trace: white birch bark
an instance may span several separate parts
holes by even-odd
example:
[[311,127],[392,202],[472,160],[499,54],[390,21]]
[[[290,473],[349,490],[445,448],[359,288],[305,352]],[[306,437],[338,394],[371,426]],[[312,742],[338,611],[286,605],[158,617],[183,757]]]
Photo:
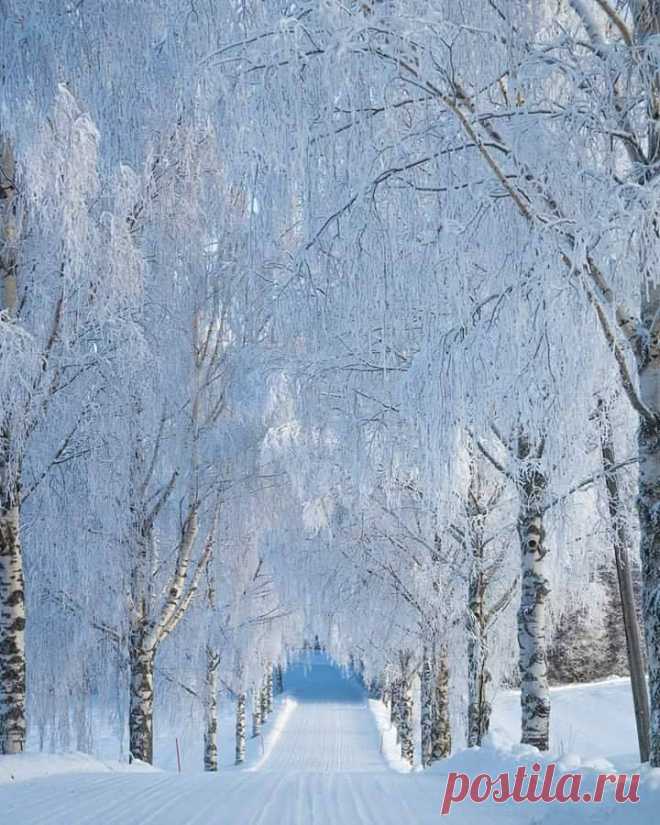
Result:
[[264,674],[259,692],[261,723],[266,724],[268,717],[268,709],[269,705],[268,701],[268,697],[267,676]]
[[638,503],[641,531],[641,554],[643,589],[642,602],[647,650],[649,685],[650,719],[650,765],[660,768],[660,332],[657,327],[660,316],[660,288],[649,289],[644,302],[643,318],[651,332],[648,342],[648,350],[640,366],[640,391],[643,403],[656,414],[654,419],[641,419],[639,433],[640,474]]
[[247,698],[245,692],[240,692],[237,697],[236,710],[235,739],[235,764],[238,765],[243,763],[245,759],[246,749],[246,706]]
[[449,699],[449,674],[448,651],[443,648],[439,653],[436,663],[434,694],[432,740],[431,761],[434,762],[450,756],[452,744]]
[[279,694],[283,693],[284,689],[283,676],[283,671],[282,667],[279,663],[275,669],[275,693]]
[[274,698],[273,693],[273,670],[272,665],[268,665],[266,680],[266,698],[267,714],[270,715],[273,710],[273,702]]
[[[12,455],[12,424],[9,415],[0,411],[2,418],[0,422],[0,753],[13,754],[22,752],[25,748],[26,728],[26,666],[25,643],[26,612],[25,607],[23,560],[20,526],[20,471],[17,467],[17,457]],[[10,319],[16,318],[17,302],[16,242],[18,234],[15,215],[14,162],[10,144],[0,137],[0,285],[1,293],[0,310]]]
[[21,753],[25,748],[26,728],[26,677],[25,632],[26,621],[22,556],[20,537],[19,506],[10,499],[0,504],[0,753],[9,754]]
[[175,566],[171,576],[166,597],[158,613],[151,591],[153,536],[151,531],[152,519],[148,517],[140,520],[134,544],[134,564],[132,572],[132,614],[129,638],[130,689],[129,706],[129,739],[132,758],[152,764],[153,757],[154,664],[159,646],[176,627],[185,614],[199,588],[200,580],[211,554],[217,525],[217,515],[193,572],[189,575],[190,559],[193,549],[190,520],[197,517],[189,513],[183,527]]
[[425,651],[423,659],[420,677],[421,687],[420,693],[421,713],[421,754],[422,766],[426,768],[430,766],[432,762],[433,734],[433,671],[430,658]]
[[545,752],[549,747],[550,696],[547,669],[546,619],[546,599],[550,591],[545,562],[546,553],[542,506],[547,480],[533,465],[534,460],[540,457],[542,446],[533,451],[526,437],[521,435],[518,444],[518,453],[520,460],[526,463],[519,479],[520,506],[517,524],[521,551],[521,598],[518,615],[519,666],[521,685],[522,734],[520,742],[532,745]]
[[483,562],[483,537],[480,530],[476,535],[471,530],[472,561],[468,585],[468,639],[467,643],[468,693],[467,747],[480,746],[489,729],[491,708],[487,693],[490,676],[487,666],[487,631],[486,624],[487,618],[485,600],[486,583]]
[[216,772],[218,767],[218,672],[220,661],[220,655],[208,645],[206,652],[207,656],[205,694],[205,719],[204,742],[204,771],[209,772]]
[[517,583],[512,583],[494,604],[489,604],[489,593],[494,563],[486,564],[486,522],[490,510],[498,500],[502,488],[497,485],[486,496],[480,466],[481,458],[473,448],[468,494],[465,506],[467,527],[464,536],[466,551],[470,560],[468,584],[467,635],[467,674],[468,680],[467,745],[471,747],[480,746],[489,729],[492,708],[489,697],[489,687],[492,679],[488,666],[488,643],[489,629],[498,616],[509,604]]
[[151,764],[153,760],[153,721],[154,699],[154,673],[155,653],[153,649],[145,648],[143,634],[137,629],[131,636],[129,645],[130,685],[129,718],[129,749],[132,758]]
[[486,665],[486,656],[482,637],[477,635],[468,637],[468,698],[467,741],[468,747],[480,746],[489,729],[492,707],[488,699],[487,691],[490,680],[490,675]]
[[156,645],[151,645],[148,640],[149,630],[149,576],[151,572],[151,554],[153,550],[150,530],[143,519],[137,518],[133,543],[133,565],[131,571],[131,620],[129,632],[129,751],[131,759],[135,759],[151,764],[153,759],[153,728],[154,672]]
[[396,734],[396,739],[397,745],[400,741],[400,714],[401,686],[399,678],[393,680],[391,694],[390,719],[390,724],[394,727]]
[[252,694],[252,735],[254,739],[259,736],[261,732],[262,719],[261,706],[261,691],[253,687]]
[[398,738],[402,758],[412,766],[414,760],[413,705],[411,662],[411,655],[406,652],[401,652],[399,657],[400,673],[398,684]]
[[401,756],[406,761],[412,766],[414,761],[413,711],[414,711],[412,687],[410,677],[411,676],[407,675],[401,680],[400,687],[399,735]]
[[[618,313],[619,324],[628,338],[637,360],[641,406],[637,408],[641,416],[638,439],[640,463],[638,506],[641,531],[641,553],[643,587],[642,602],[647,649],[650,711],[650,765],[660,768],[660,288],[642,276],[640,318],[633,318],[630,313]],[[632,63],[639,65],[646,101],[646,173],[640,176],[641,184],[652,180],[660,157],[660,69],[656,44],[660,32],[660,2],[656,0],[636,0],[629,3],[633,16],[633,37],[628,40]],[[643,256],[657,271],[656,249],[643,250]],[[654,218],[653,234],[657,234],[657,218]],[[652,46],[644,48],[649,40]]]

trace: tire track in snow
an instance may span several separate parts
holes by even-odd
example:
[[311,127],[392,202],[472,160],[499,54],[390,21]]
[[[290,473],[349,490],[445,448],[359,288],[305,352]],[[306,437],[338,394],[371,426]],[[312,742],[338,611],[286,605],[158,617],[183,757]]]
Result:
[[379,748],[379,733],[360,686],[345,677],[325,660],[319,660],[310,671],[301,666],[286,673],[291,700],[283,705],[285,715],[273,719],[269,745],[263,758],[250,769],[213,774],[182,775],[162,774],[77,774],[25,782],[15,786],[0,786],[0,805],[9,815],[6,821],[23,825],[240,825],[399,825],[422,822],[390,787],[390,781],[398,776],[389,771]]

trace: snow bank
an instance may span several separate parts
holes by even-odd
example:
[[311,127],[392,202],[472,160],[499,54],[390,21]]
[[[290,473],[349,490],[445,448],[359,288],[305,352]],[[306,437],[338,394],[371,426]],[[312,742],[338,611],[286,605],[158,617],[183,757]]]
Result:
[[[291,672],[288,681],[289,694],[281,697],[261,737],[248,740],[248,758],[243,768],[221,769],[218,774],[195,773],[199,760],[198,742],[185,756],[189,774],[181,776],[155,772],[145,766],[97,760],[83,754],[0,757],[0,821],[32,825],[97,825],[101,822],[119,825],[142,825],[147,821],[167,825],[217,822],[220,809],[223,823],[259,822],[263,825],[341,825],[389,823],[427,825],[445,821],[454,825],[650,825],[660,821],[660,771],[641,767],[634,752],[634,729],[630,729],[629,685],[625,679],[553,690],[553,752],[541,755],[535,748],[518,744],[518,694],[503,691],[496,704],[491,735],[482,748],[463,749],[426,771],[412,770],[400,757],[387,709],[374,699],[367,704],[361,688],[320,662],[310,669]],[[439,815],[450,772],[463,773],[472,780],[479,774],[512,776],[524,765],[530,775],[542,775],[547,764],[555,762],[557,775],[568,773],[584,776],[581,791],[592,791],[599,773],[640,773],[639,803],[617,803],[610,789],[600,803],[455,802],[447,818]],[[232,733],[232,718],[226,715],[226,737]],[[233,751],[228,740],[224,751],[229,759]],[[146,769],[150,771],[142,776],[129,775]]]
[[497,745],[491,740],[482,747],[461,750],[448,759],[436,764],[422,774],[416,774],[419,781],[417,788],[418,798],[434,792],[439,800],[445,789],[449,772],[463,773],[472,778],[484,773],[494,777],[507,772],[512,778],[517,768],[526,766],[530,776],[534,762],[541,765],[541,776],[546,766],[554,762],[557,768],[557,776],[567,773],[581,775],[583,792],[594,789],[600,773],[640,773],[639,803],[619,803],[615,801],[612,786],[606,788],[603,801],[599,803],[569,802],[497,803],[490,800],[477,805],[468,800],[452,806],[450,813],[445,819],[455,825],[502,823],[509,825],[592,825],[606,821],[609,825],[650,825],[657,822],[660,809],[660,770],[638,765],[633,768],[614,764],[604,758],[584,759],[576,754],[556,755],[539,753],[534,747],[519,745]]
[[[248,714],[246,733],[246,755],[244,763],[240,766],[235,766],[235,719],[234,706],[227,703],[220,709],[218,721],[218,756],[219,770],[223,772],[252,768],[256,764],[260,764],[276,740],[270,737],[285,724],[280,719],[284,713],[286,719],[295,705],[295,700],[288,696],[275,696],[273,710],[262,727],[260,736],[253,738],[251,734],[251,720]],[[165,725],[155,726],[154,753],[155,764],[164,771],[177,772],[176,741],[178,737],[182,774],[203,773],[203,725],[198,723],[187,727],[183,726],[177,729]],[[116,748],[116,740],[110,743]]]
[[399,773],[409,773],[413,770],[408,762],[401,757],[400,748],[396,736],[396,731],[390,720],[390,713],[387,707],[379,700],[369,699],[369,708],[375,720],[380,738],[379,750],[383,755],[389,767],[393,770]]
[[[610,825],[643,825],[660,822],[660,769],[653,770],[639,764],[630,684],[628,679],[617,678],[598,682],[552,688],[551,751],[542,755],[535,747],[520,745],[520,696],[518,691],[502,691],[495,700],[490,734],[481,748],[459,749],[449,758],[422,772],[417,768],[405,781],[410,784],[405,793],[419,822],[440,821],[440,805],[450,772],[460,773],[472,778],[484,773],[494,778],[505,772],[512,777],[520,766],[527,767],[529,776],[534,773],[532,766],[537,762],[541,767],[541,775],[549,763],[555,763],[557,776],[568,773],[581,775],[583,791],[595,788],[598,774],[640,774],[639,803],[616,803],[611,785],[601,803],[497,803],[489,801],[476,805],[469,800],[452,806],[450,816],[441,818],[457,825],[487,825],[582,825],[606,822]],[[369,700],[369,707],[378,727],[381,743],[380,748],[389,767],[399,774],[412,772],[408,764],[401,758],[395,732],[390,723],[388,709],[378,700]]]
[[291,714],[298,703],[291,697],[286,696],[283,700],[276,708],[276,715],[270,726],[262,727],[260,738],[261,742],[261,750],[260,754],[248,762],[247,770],[254,771],[260,768],[270,754],[280,737]]
[[[637,743],[631,686],[628,678],[615,678],[603,681],[551,688],[550,749],[557,755],[578,754],[583,758],[590,759],[603,757],[618,764],[633,765],[638,761]],[[491,727],[493,741],[506,746],[519,740],[520,714],[520,695],[518,691],[508,690],[499,693],[495,699]]]
[[158,769],[144,763],[135,761],[130,765],[126,763],[109,761],[102,761],[83,753],[74,752],[61,754],[29,753],[7,756],[0,756],[0,784],[29,781],[35,779],[68,774],[121,772],[126,773],[150,773],[159,772]]

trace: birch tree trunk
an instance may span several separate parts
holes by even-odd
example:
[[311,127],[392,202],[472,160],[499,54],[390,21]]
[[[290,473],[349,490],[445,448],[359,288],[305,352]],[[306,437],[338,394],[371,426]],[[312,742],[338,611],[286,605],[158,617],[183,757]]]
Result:
[[283,677],[283,672],[282,665],[278,664],[275,670],[275,690],[277,694],[281,694],[284,690]]
[[[641,287],[640,324],[635,324],[624,318],[624,328],[632,328],[630,339],[637,357],[639,388],[642,406],[638,439],[640,463],[638,506],[641,532],[642,598],[648,661],[650,712],[650,765],[660,768],[660,287],[653,281],[649,283],[643,272]],[[660,3],[656,0],[639,0],[630,4],[634,21],[634,40],[629,47],[635,50],[633,61],[641,54],[642,78],[645,86],[647,118],[646,129],[648,168],[644,183],[655,178],[654,171],[660,158],[660,69],[655,44],[660,33]],[[656,248],[643,249],[643,255],[657,271]],[[657,216],[653,216],[653,233],[657,235]],[[645,49],[647,40],[653,45]]]
[[235,764],[238,765],[243,763],[245,759],[246,747],[246,694],[242,692],[237,695],[236,714],[235,737]]
[[546,599],[550,591],[547,577],[545,559],[547,552],[543,520],[542,503],[546,487],[546,479],[534,466],[534,460],[540,460],[543,447],[538,447],[533,458],[531,446],[525,436],[520,436],[518,446],[518,457],[527,464],[519,479],[520,508],[517,522],[521,553],[521,600],[518,612],[519,667],[521,683],[522,743],[532,745],[543,751],[548,750],[549,740],[550,696],[547,669],[546,617]]
[[433,672],[430,658],[425,651],[420,675],[421,687],[420,695],[421,711],[421,758],[423,767],[428,767],[432,762],[433,732]]
[[268,718],[268,699],[267,678],[265,675],[261,687],[259,694],[260,694],[260,708],[261,720],[262,724],[265,724]]
[[[198,480],[200,464],[199,435],[201,425],[202,387],[210,382],[210,369],[217,352],[212,346],[211,364],[205,362],[208,340],[200,337],[197,315],[192,323],[195,352],[191,406],[191,438],[189,464],[191,480],[171,566],[165,577],[157,560],[154,530],[159,516],[175,491],[180,470],[176,467],[168,480],[163,480],[153,490],[154,472],[161,449],[165,449],[162,425],[153,441],[151,457],[147,458],[143,436],[140,430],[141,405],[137,397],[134,401],[134,418],[137,423],[137,433],[132,446],[132,474],[135,484],[130,504],[131,524],[131,627],[129,643],[130,679],[129,740],[132,757],[151,763],[153,758],[154,662],[159,646],[175,629],[190,607],[199,589],[201,578],[211,559],[219,517],[219,502],[216,501],[202,549],[197,552],[202,504]],[[213,587],[210,583],[207,594],[209,608],[213,610]]]
[[442,649],[437,659],[434,692],[431,763],[450,756],[452,744],[449,702],[449,673],[448,654],[447,649]]
[[206,688],[205,705],[204,759],[204,770],[208,772],[216,772],[218,768],[218,747],[217,743],[218,725],[218,671],[220,660],[219,655],[209,646],[207,652]]
[[266,682],[266,698],[267,714],[270,715],[273,710],[273,672],[272,665],[269,663],[267,671]]
[[[26,728],[26,669],[25,636],[26,619],[23,564],[20,525],[20,458],[12,453],[12,441],[13,437],[11,415],[6,411],[0,411],[0,532],[0,753],[13,754],[22,752],[25,748]],[[18,241],[18,230],[15,209],[15,164],[11,145],[0,136],[0,310],[10,319],[16,319],[18,307],[17,270],[16,248]]]
[[468,700],[467,743],[468,747],[480,746],[489,728],[491,708],[487,695],[487,686],[490,678],[487,668],[487,616],[486,599],[487,577],[484,567],[484,521],[486,512],[481,503],[481,480],[478,466],[474,463],[471,469],[469,496],[467,507],[467,537],[471,562],[468,586],[467,640],[468,672]]
[[400,712],[401,690],[400,679],[394,679],[392,683],[390,714],[390,724],[395,728],[396,734],[396,742],[400,743]]
[[190,576],[191,556],[197,531],[195,503],[191,508],[182,528],[176,562],[169,578],[166,595],[159,607],[155,605],[152,591],[153,535],[146,522],[139,520],[134,543],[134,562],[131,574],[132,602],[132,615],[129,639],[130,691],[129,708],[129,742],[132,757],[151,764],[153,755],[154,662],[159,646],[176,627],[188,610],[198,590],[202,573],[209,560],[215,536],[215,522],[208,533],[203,550]]
[[487,687],[490,680],[490,675],[486,665],[486,656],[484,640],[483,636],[476,635],[468,637],[468,732],[467,741],[468,747],[480,746],[489,729],[492,706],[488,700]]
[[93,721],[91,704],[92,694],[92,690],[86,661],[83,661],[80,677],[80,688],[78,692],[75,723],[76,731],[76,750],[80,752],[93,754]]
[[650,765],[660,768],[660,331],[657,326],[660,315],[660,288],[648,287],[643,304],[643,321],[649,330],[648,351],[640,370],[640,395],[646,407],[655,413],[653,418],[641,418],[638,440],[640,461],[638,508],[641,528],[642,602],[647,649],[650,703]]
[[412,766],[414,762],[413,705],[413,699],[410,675],[406,674],[402,679],[400,683],[399,701],[400,703],[399,720],[399,733],[401,754],[402,758]]
[[3,500],[0,506],[0,753],[15,754],[24,751],[26,734],[26,676],[25,631],[26,622],[22,554],[20,539],[20,520],[19,507],[12,497],[7,498],[3,495]]
[[261,691],[253,687],[252,698],[252,735],[254,739],[259,736],[261,732],[262,717],[261,712]]
[[468,658],[468,720],[467,747],[480,746],[489,729],[491,708],[487,693],[490,676],[487,666],[487,645],[485,593],[486,585],[483,568],[483,547],[481,545],[473,547],[474,561],[469,581],[468,636],[467,648]]
[[143,628],[137,628],[131,634],[129,645],[130,687],[129,716],[129,748],[131,757],[146,763],[153,764],[153,728],[155,651],[145,646],[145,636]]

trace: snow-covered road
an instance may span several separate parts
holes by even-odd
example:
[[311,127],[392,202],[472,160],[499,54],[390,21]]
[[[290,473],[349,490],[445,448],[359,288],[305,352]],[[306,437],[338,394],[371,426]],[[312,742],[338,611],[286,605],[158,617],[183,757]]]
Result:
[[434,817],[423,819],[418,805],[411,806],[394,790],[404,777],[383,774],[370,776],[346,773],[324,774],[292,769],[280,772],[271,771],[211,777],[201,775],[184,777],[159,775],[123,776],[72,775],[23,783],[2,790],[2,823],[14,825],[176,825],[299,825],[331,823],[335,825],[405,825],[409,823],[437,821],[437,807]]
[[309,672],[300,664],[287,673],[287,691],[297,703],[271,753],[261,766],[262,771],[322,773],[380,771],[387,769],[378,747],[378,733],[363,691],[357,683],[343,677],[339,670],[318,656]]
[[364,693],[357,683],[345,678],[337,668],[317,656],[311,668],[299,665],[287,672],[287,692],[295,702],[264,760],[254,770],[180,776],[164,773],[69,774],[0,786],[1,825],[158,825],[317,825],[396,825],[437,820],[439,790],[430,820],[422,818],[419,805],[406,801],[406,778],[390,771],[379,749],[379,734]]
[[[381,735],[362,688],[318,655],[308,667],[299,665],[289,670],[286,679],[287,697],[271,727],[263,757],[247,769],[228,769],[217,774],[150,772],[67,773],[3,783],[0,770],[0,825],[429,825],[441,822],[440,807],[448,770],[464,771],[472,775],[485,770],[493,774],[539,758],[515,748],[509,752],[492,748],[462,752],[428,772],[405,775],[391,770],[381,751]],[[655,821],[660,793],[660,773],[649,777],[640,806],[576,806],[457,804],[447,821],[464,825],[509,825],[589,823],[643,823]],[[607,685],[573,689],[574,720],[578,720],[582,693],[590,706],[600,697],[611,704],[609,716],[627,713],[620,705],[624,686]],[[51,757],[26,756],[39,773],[40,759],[47,765]]]

